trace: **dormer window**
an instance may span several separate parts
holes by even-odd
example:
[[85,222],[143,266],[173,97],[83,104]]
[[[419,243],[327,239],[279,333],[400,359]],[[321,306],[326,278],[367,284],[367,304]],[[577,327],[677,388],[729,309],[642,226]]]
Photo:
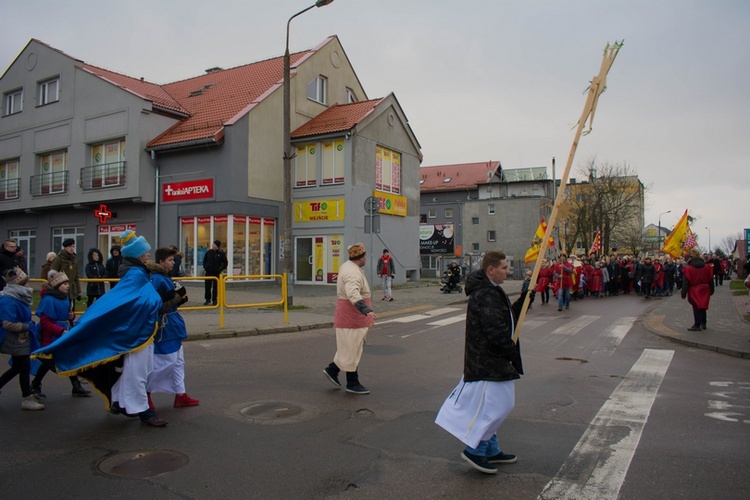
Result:
[[307,84],[307,98],[314,101],[324,105],[327,103],[327,78],[321,75],[320,75]]
[[45,105],[59,100],[59,76],[38,83],[37,93],[39,106]]
[[353,103],[358,102],[358,100],[353,90],[347,87],[346,90],[346,103]]

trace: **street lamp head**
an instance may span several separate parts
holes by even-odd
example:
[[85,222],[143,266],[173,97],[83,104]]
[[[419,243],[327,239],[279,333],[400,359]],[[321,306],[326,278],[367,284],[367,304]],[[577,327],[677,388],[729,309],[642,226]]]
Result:
[[335,0],[317,0],[315,4],[316,7],[323,7],[332,3]]

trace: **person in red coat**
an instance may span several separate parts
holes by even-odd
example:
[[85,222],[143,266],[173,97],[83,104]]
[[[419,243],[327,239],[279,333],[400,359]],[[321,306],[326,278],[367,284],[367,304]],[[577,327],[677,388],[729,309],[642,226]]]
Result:
[[707,310],[709,307],[710,298],[714,291],[713,270],[700,255],[696,249],[690,249],[688,265],[683,270],[683,283],[681,291],[681,295],[683,299],[687,298],[693,309],[694,321],[694,325],[687,330],[691,331],[698,331],[705,330],[707,326]]
[[596,261],[592,273],[590,285],[591,295],[596,298],[600,298],[601,294],[603,290],[603,272],[600,261]]
[[549,290],[552,273],[548,260],[544,259],[540,268],[535,289],[536,292],[541,294],[543,305],[549,303],[550,294]]

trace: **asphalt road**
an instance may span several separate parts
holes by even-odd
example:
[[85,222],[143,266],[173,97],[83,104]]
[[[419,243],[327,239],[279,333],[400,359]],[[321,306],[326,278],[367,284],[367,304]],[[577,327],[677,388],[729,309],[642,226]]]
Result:
[[321,373],[335,351],[335,336],[331,329],[185,343],[188,394],[201,400],[200,407],[173,409],[169,395],[153,395],[161,417],[171,421],[165,429],[146,428],[135,419],[105,414],[101,398],[73,399],[68,381],[50,375],[45,382],[47,409],[40,412],[20,412],[17,383],[7,385],[0,396],[0,489],[4,498],[38,497],[43,498],[532,498],[750,498],[750,372],[746,360],[672,343],[643,330],[638,319],[649,304],[636,296],[574,302],[570,311],[558,312],[555,306],[534,305],[521,336],[526,374],[516,385],[516,408],[498,433],[504,451],[519,455],[518,463],[502,467],[498,476],[487,476],[471,469],[458,457],[463,445],[432,422],[438,409],[460,377],[463,355],[463,306],[457,305],[389,317],[372,328],[360,368],[360,379],[373,393],[356,397],[334,387]]

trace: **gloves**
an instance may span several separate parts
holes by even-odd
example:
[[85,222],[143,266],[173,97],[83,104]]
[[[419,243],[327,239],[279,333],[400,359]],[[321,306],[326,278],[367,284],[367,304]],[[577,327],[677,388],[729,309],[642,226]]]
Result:
[[178,307],[183,304],[189,301],[187,294],[186,294],[184,295],[183,295],[181,300],[178,305]]
[[185,297],[187,294],[186,288],[184,287],[180,287],[175,290],[176,294],[180,296],[181,297]]

